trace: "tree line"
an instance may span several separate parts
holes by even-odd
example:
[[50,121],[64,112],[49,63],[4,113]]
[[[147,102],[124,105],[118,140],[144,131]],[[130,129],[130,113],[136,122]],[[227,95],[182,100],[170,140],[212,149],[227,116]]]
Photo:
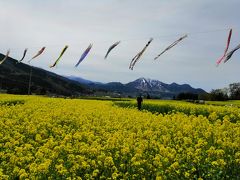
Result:
[[229,86],[228,88],[218,89],[214,89],[212,90],[208,93],[198,94],[185,92],[183,93],[179,93],[175,98],[175,99],[180,100],[208,100],[217,101],[234,100],[240,100],[240,82],[236,83],[229,84]]

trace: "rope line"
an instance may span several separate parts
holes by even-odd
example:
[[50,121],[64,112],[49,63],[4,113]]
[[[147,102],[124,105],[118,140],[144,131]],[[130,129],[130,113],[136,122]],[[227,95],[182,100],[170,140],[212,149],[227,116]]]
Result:
[[[222,28],[224,29],[218,29],[202,31],[191,32],[185,33],[187,32],[181,33],[173,34],[157,36],[152,36],[140,38],[134,38],[122,39],[120,38],[119,40],[123,41],[121,42],[133,41],[137,41],[149,39],[149,37],[151,37],[155,39],[159,39],[171,37],[175,37],[180,36],[184,34],[186,34],[190,36],[205,34],[220,32],[227,31],[231,29],[231,28]],[[116,41],[117,39],[113,40],[104,40],[90,41],[95,44],[112,43]],[[71,46],[79,46],[86,45],[84,44],[91,42],[89,41],[83,41],[80,43],[75,43],[71,44],[71,43],[66,43],[68,44]],[[62,47],[66,42],[62,44],[47,44],[45,45],[48,47]],[[37,48],[42,47],[38,45],[34,46],[36,45],[32,46],[26,46],[29,48]],[[13,47],[10,49],[22,49],[26,47],[24,47]],[[233,29],[238,29],[236,28],[232,28]]]

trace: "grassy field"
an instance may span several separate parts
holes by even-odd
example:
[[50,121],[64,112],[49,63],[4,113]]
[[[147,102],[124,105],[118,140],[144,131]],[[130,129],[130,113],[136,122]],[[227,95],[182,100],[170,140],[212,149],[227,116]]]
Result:
[[75,179],[174,179],[240,179],[240,110],[236,107],[226,106],[200,105],[175,101],[162,101],[144,100],[142,112],[137,110],[135,101],[108,101],[76,99],[49,98],[45,97],[30,96],[0,95],[0,179],[12,179],[16,178],[25,179]]
[[240,107],[240,100],[231,100],[227,101],[207,101],[206,104],[214,105],[225,106],[235,106]]

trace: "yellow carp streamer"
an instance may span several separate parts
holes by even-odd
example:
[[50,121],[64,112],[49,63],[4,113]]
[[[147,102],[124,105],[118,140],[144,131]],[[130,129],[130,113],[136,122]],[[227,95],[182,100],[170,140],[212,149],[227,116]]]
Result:
[[55,67],[57,63],[58,63],[60,59],[63,55],[67,49],[68,47],[68,45],[66,45],[63,49],[56,61],[55,61],[53,65],[50,66],[50,68]]

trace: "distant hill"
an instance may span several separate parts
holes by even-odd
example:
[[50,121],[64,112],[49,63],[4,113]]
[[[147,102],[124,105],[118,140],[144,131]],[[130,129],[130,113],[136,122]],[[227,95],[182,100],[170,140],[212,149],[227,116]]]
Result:
[[72,76],[64,76],[67,78],[78,82],[82,84],[87,84],[85,85],[89,84],[93,84],[91,83],[98,84],[103,84],[103,83],[91,81],[80,77]]
[[[64,77],[37,67],[32,67],[31,88],[31,93],[38,94],[47,94],[62,95],[69,96],[73,95],[92,94],[91,90],[78,82],[69,79]],[[17,61],[9,57],[4,63],[0,65],[0,90],[8,93],[21,94],[27,94],[28,92],[29,81],[31,66],[23,63],[17,63]],[[4,55],[0,54],[0,59],[4,59]]]
[[[138,94],[149,95],[153,97],[169,99],[183,92],[193,93],[198,94],[205,93],[205,91],[201,89],[194,88],[187,84],[180,85],[175,83],[169,84],[164,83],[160,81],[144,78],[140,78],[128,83],[124,84],[120,82],[114,82],[104,83],[96,82],[73,76],[64,77],[37,67],[32,67],[31,86],[31,93],[38,94],[56,95],[73,96],[85,95],[87,94],[115,96],[137,96]],[[23,63],[17,63],[17,61],[9,57],[4,63],[0,65],[0,91],[3,92],[18,94],[27,94],[28,92],[30,74],[31,66]],[[4,59],[4,55],[0,54],[0,59]]]
[[[86,85],[94,89],[101,90],[103,90],[116,93],[120,95],[121,96],[135,96],[139,94],[148,94],[151,96],[155,97],[159,97],[167,99],[172,98],[172,97],[184,92],[187,93],[193,93],[197,94],[206,93],[203,89],[198,88],[194,88],[187,84],[180,85],[176,83],[168,84],[161,82],[161,81],[144,78],[140,78],[128,83],[124,84],[120,83],[121,82],[100,83],[95,83],[91,81],[86,80],[83,81],[82,82],[82,77],[79,81],[79,82],[84,83],[84,81],[86,82]],[[73,79],[77,80],[77,77]],[[71,79],[74,77],[70,77]]]

